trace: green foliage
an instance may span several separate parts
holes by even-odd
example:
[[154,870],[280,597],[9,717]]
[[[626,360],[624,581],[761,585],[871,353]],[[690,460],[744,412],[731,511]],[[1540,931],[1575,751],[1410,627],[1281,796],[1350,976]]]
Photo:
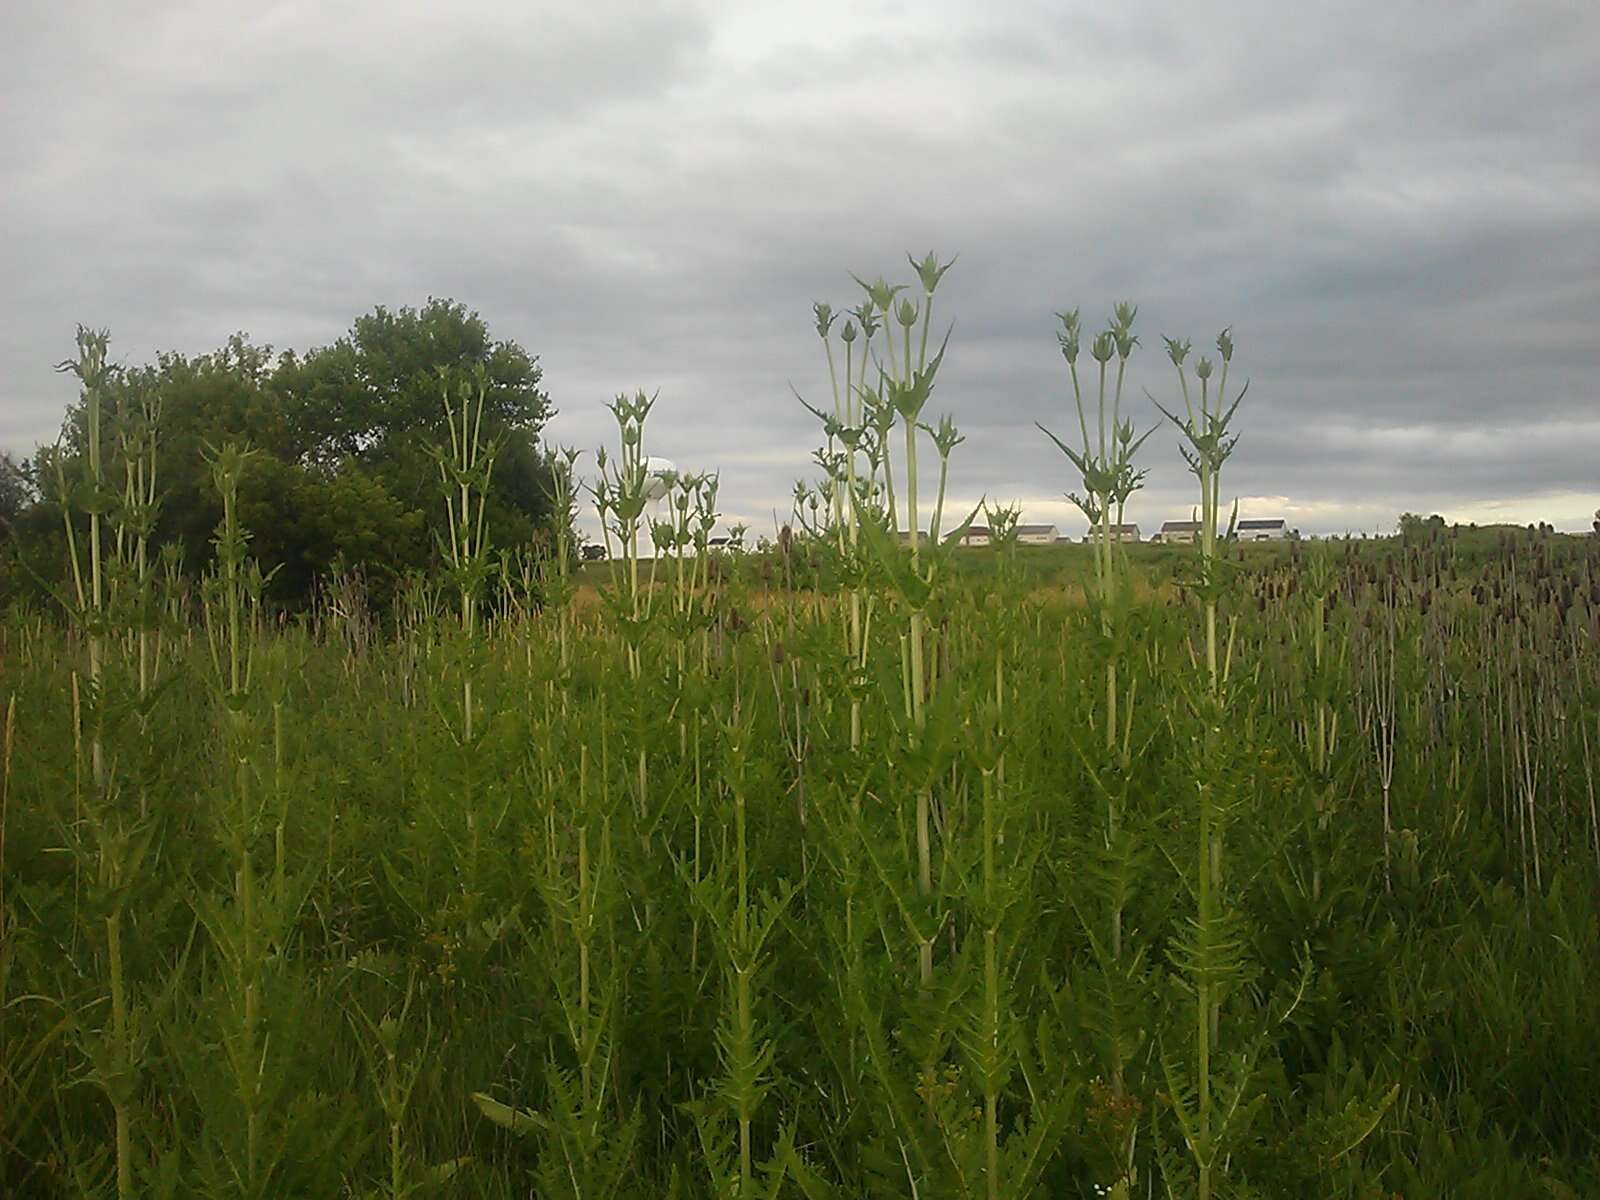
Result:
[[[920,423],[944,348],[927,346],[934,289],[948,266],[914,261],[921,296],[880,280],[850,314],[814,309],[831,376],[816,483],[797,488],[793,523],[759,552],[714,555],[715,478],[646,479],[647,393],[615,401],[619,440],[592,489],[619,560],[574,573],[557,524],[554,555],[503,553],[494,495],[518,437],[486,366],[410,353],[424,329],[449,348],[450,312],[376,318],[336,349],[325,392],[350,384],[367,354],[400,402],[439,405],[431,436],[366,415],[371,441],[332,425],[301,444],[265,357],[239,342],[215,359],[167,365],[188,384],[159,393],[105,370],[103,337],[85,331],[74,366],[86,387],[81,436],[38,460],[65,550],[54,618],[17,606],[0,622],[0,1194],[66,1196],[906,1197],[1580,1196],[1600,1191],[1596,883],[1600,876],[1600,551],[1547,533],[1434,530],[1414,541],[1243,549],[1221,541],[1219,469],[1233,447],[1222,380],[1180,419],[1202,491],[1202,548],[1020,548],[1012,510],[989,508],[993,549],[961,550],[942,513],[955,425]],[[392,628],[374,629],[354,572],[322,577],[324,555],[356,564],[403,528],[441,548],[450,568],[396,583]],[[322,589],[310,620],[274,620],[275,537],[325,541],[293,563]],[[170,444],[196,456],[190,510],[152,501],[146,472]],[[198,590],[151,532],[197,519]],[[577,486],[573,453],[539,457],[557,510],[570,513]],[[1133,350],[1130,304],[1089,347],[1106,369]],[[932,505],[915,499],[919,453],[939,460]],[[219,419],[166,418],[210,389]],[[1114,498],[1131,476],[1119,468],[1089,489]],[[390,469],[418,470],[416,509]],[[1187,344],[1168,343],[1184,389]]]
[[[147,399],[159,403],[158,512],[153,529],[155,542],[179,545],[191,569],[204,566],[221,509],[205,466],[205,448],[236,440],[257,452],[239,485],[242,518],[256,533],[256,556],[281,568],[272,583],[272,598],[293,608],[308,604],[318,580],[336,569],[360,570],[378,611],[385,610],[405,575],[430,566],[436,536],[446,535],[432,446],[449,442],[439,396],[441,371],[455,384],[481,375],[484,381],[484,434],[501,442],[487,519],[498,547],[530,547],[550,520],[553,476],[537,437],[552,411],[537,360],[514,341],[494,341],[483,319],[456,302],[434,299],[422,308],[374,309],[329,347],[278,354],[238,333],[216,352],[194,356],[165,352],[149,365],[108,371],[104,384],[107,437]],[[87,406],[79,403],[67,413],[60,448],[40,453],[44,470],[84,455],[89,431]],[[0,467],[0,505],[26,502],[14,472]]]
[[[1252,555],[1236,580],[1235,685],[1241,692],[1224,755],[1206,751],[1204,708],[1175,681],[1194,611],[1178,606],[1169,580],[1150,591],[1167,555],[1130,555],[1142,651],[1122,661],[1135,690],[1128,765],[1085,715],[1104,702],[1097,617],[1058,590],[1093,566],[1053,552],[1029,567],[1025,549],[980,573],[956,572],[929,601],[930,625],[952,618],[922,737],[907,739],[897,629],[871,632],[868,680],[857,686],[842,654],[846,601],[759,584],[756,563],[695,586],[681,626],[674,575],[658,573],[638,671],[609,616],[583,609],[492,617],[470,662],[479,725],[462,744],[457,619],[449,607],[408,614],[393,639],[327,637],[252,621],[248,590],[239,609],[242,664],[254,663],[233,703],[227,639],[178,638],[163,649],[148,701],[138,702],[136,653],[111,636],[103,698],[73,717],[69,644],[59,630],[26,618],[0,624],[5,694],[17,697],[4,846],[5,994],[0,1000],[6,1187],[21,1196],[116,1187],[115,1100],[127,1113],[129,1184],[136,1195],[241,1191],[253,1110],[259,1193],[718,1195],[743,1176],[740,1114],[749,1122],[749,1186],[789,1195],[1137,1195],[1192,1175],[1197,1124],[1194,981],[1221,991],[1212,1101],[1234,1195],[1587,1195],[1598,1183],[1592,978],[1600,962],[1583,729],[1573,723],[1528,726],[1546,766],[1535,802],[1544,887],[1532,888],[1531,842],[1504,805],[1511,725],[1450,694],[1495,695],[1518,663],[1493,590],[1522,577],[1528,546],[1473,568],[1423,612],[1400,599],[1395,835],[1416,835],[1383,888],[1381,809],[1360,687],[1316,683],[1307,626],[1320,596],[1332,670],[1369,660],[1390,595],[1437,588],[1432,561],[1389,561],[1374,546]],[[1195,786],[1208,780],[1228,827],[1218,918],[1198,925]],[[1580,542],[1548,549],[1547,595],[1525,580],[1522,642],[1557,635],[1563,585],[1596,572]],[[1592,721],[1592,649],[1563,658],[1543,701]],[[936,799],[932,890],[918,886],[915,795],[932,780]],[[1349,729],[1323,771],[1303,739],[1322,702]],[[122,1032],[114,1019],[109,918],[120,914]],[[89,733],[99,723],[107,785],[94,788]],[[932,934],[934,986],[922,987],[917,947]],[[1325,828],[1314,800],[1334,780],[1337,803]],[[850,746],[850,707],[859,698],[863,740]],[[1576,592],[1567,620],[1594,621]]]

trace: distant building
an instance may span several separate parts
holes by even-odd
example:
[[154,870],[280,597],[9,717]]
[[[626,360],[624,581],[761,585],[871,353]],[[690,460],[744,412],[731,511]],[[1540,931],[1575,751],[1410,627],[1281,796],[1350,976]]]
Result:
[[1282,540],[1290,536],[1284,519],[1241,519],[1236,523],[1235,536],[1239,541],[1259,541]]
[[1190,520],[1188,521],[1166,521],[1152,541],[1158,540],[1164,544],[1192,544],[1200,540],[1201,522]]
[[1053,544],[1058,540],[1058,530],[1055,524],[1019,524],[1016,528],[1017,539],[1020,544],[1036,545]]
[[[1141,541],[1141,534],[1140,527],[1136,524],[1110,525],[1109,530],[1110,541],[1119,542],[1127,542],[1136,543]],[[1090,544],[1094,542],[1099,532],[1099,526],[1093,528],[1081,538],[1084,544]]]
[[972,547],[990,546],[992,540],[990,527],[974,524],[968,528],[962,540],[962,545]]

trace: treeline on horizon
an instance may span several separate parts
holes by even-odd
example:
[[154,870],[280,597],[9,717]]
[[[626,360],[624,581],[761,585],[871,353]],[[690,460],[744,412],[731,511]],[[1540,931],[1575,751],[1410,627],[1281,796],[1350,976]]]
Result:
[[[194,356],[163,352],[150,364],[108,367],[102,382],[105,507],[116,504],[134,447],[154,430],[156,443],[151,545],[162,548],[167,569],[197,575],[210,561],[222,504],[211,475],[210,457],[230,443],[251,450],[240,484],[240,517],[255,559],[271,572],[265,588],[275,605],[294,610],[309,603],[320,580],[338,572],[358,572],[380,612],[408,576],[430,570],[447,530],[437,453],[449,444],[443,394],[484,388],[484,436],[496,445],[485,522],[496,550],[529,554],[552,542],[552,466],[539,434],[553,413],[537,357],[514,340],[495,338],[480,315],[454,300],[431,298],[422,308],[376,306],[332,344],[299,352],[255,344],[240,332],[215,351]],[[70,495],[79,519],[96,501],[74,493],[86,444],[86,406],[81,397],[67,409],[58,441],[21,460],[0,456],[0,603],[66,593],[69,571],[62,501]]]

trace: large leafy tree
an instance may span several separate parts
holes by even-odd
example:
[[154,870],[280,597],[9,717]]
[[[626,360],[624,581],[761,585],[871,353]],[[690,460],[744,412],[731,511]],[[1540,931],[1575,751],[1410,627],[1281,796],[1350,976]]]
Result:
[[457,379],[482,368],[487,384],[486,421],[499,430],[536,435],[550,414],[548,397],[538,388],[542,372],[535,358],[514,341],[493,341],[483,319],[453,301],[434,299],[421,309],[380,307],[359,318],[346,336],[301,358],[286,354],[273,375],[273,384],[284,392],[296,431],[307,438],[306,453],[319,461],[381,461],[385,456],[403,455],[412,444],[444,437],[440,372]]
[[494,341],[484,320],[457,302],[434,299],[421,309],[376,309],[358,319],[347,336],[301,357],[285,355],[271,381],[283,396],[293,427],[306,439],[301,450],[307,465],[362,468],[409,511],[420,514],[427,534],[422,553],[431,552],[433,537],[443,530],[434,449],[448,440],[441,390],[481,379],[485,390],[485,434],[502,443],[490,495],[491,539],[504,546],[526,543],[549,516],[549,478],[537,437],[552,412],[547,394],[539,387],[542,372],[535,358],[514,341]]
[[[447,439],[441,398],[445,387],[481,379],[486,390],[485,432],[502,444],[490,492],[492,541],[501,546],[525,545],[550,518],[549,472],[537,438],[551,411],[536,358],[514,341],[493,339],[483,318],[456,302],[434,299],[421,308],[374,309],[333,344],[300,354],[274,351],[235,334],[219,351],[193,357],[163,353],[151,364],[121,371],[112,384],[113,408],[134,408],[143,395],[159,399],[161,515],[156,540],[178,542],[191,569],[206,561],[220,509],[207,466],[208,448],[239,440],[257,450],[241,486],[241,517],[253,535],[252,550],[266,567],[279,566],[273,589],[285,603],[304,601],[317,578],[338,564],[361,569],[380,596],[408,571],[429,568],[443,521],[441,486],[432,450]],[[81,443],[83,414],[78,405],[68,413],[61,453],[72,454]]]
[[46,515],[36,502],[37,498],[29,465],[25,460],[20,461],[0,450],[0,603],[33,591],[22,567],[20,558],[25,546],[42,542],[41,531]]
[[8,452],[0,451],[0,521],[15,522],[33,501],[33,489],[24,464],[11,456]]

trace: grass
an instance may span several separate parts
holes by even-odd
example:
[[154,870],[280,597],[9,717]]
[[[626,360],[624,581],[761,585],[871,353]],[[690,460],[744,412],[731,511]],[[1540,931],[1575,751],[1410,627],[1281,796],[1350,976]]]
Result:
[[[246,532],[229,516],[207,582],[150,572],[108,505],[105,603],[0,619],[0,1194],[35,1196],[1223,1196],[1581,1196],[1600,1190],[1600,1026],[1591,997],[1600,959],[1600,838],[1594,760],[1600,741],[1600,555],[1594,541],[1518,531],[1425,531],[1404,541],[1197,547],[899,545],[888,511],[932,510],[959,458],[953,422],[918,423],[940,358],[924,332],[941,265],[926,259],[914,311],[885,283],[842,320],[818,309],[818,334],[834,355],[819,482],[800,491],[793,533],[759,554],[711,556],[715,480],[675,480],[652,531],[665,554],[641,560],[647,398],[623,399],[600,500],[619,561],[568,569],[566,558],[493,570],[474,517],[478,434],[469,420],[443,462],[462,536],[437,579],[414,583],[394,614],[367,614],[353,579],[297,619],[268,611]],[[876,382],[863,365],[890,334],[900,366]],[[240,453],[224,447],[215,459],[225,497]],[[1220,497],[1213,461],[1196,482]]]

